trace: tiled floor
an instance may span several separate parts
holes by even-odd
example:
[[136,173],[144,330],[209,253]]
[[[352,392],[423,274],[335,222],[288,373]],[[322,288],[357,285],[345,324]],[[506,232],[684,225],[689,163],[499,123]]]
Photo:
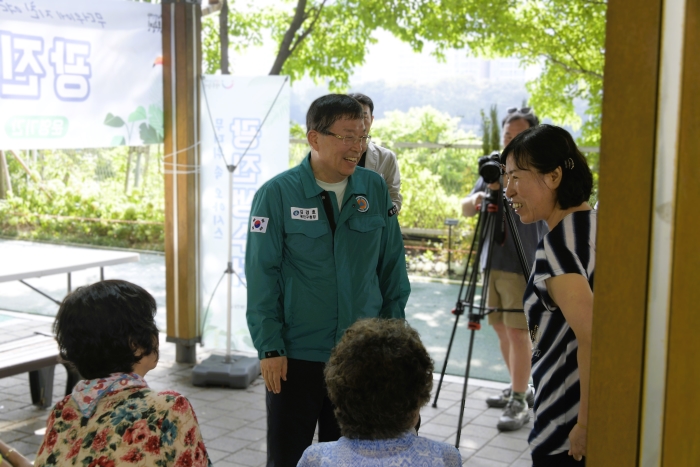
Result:
[[[195,409],[212,462],[218,467],[251,466],[263,466],[266,458],[266,431],[264,385],[260,378],[245,390],[194,387],[190,382],[192,365],[176,364],[174,345],[166,343],[162,335],[159,366],[145,377],[153,389],[173,389],[187,396]],[[469,380],[460,443],[460,450],[465,466],[504,466],[529,467],[531,463],[526,439],[532,424],[516,432],[500,433],[495,426],[501,410],[486,408],[485,398],[500,391],[503,384]],[[0,438],[33,460],[42,438],[42,432],[48,412],[31,405],[27,374],[0,379]],[[462,388],[461,379],[447,376],[442,388],[437,408],[432,408],[432,403],[421,410],[422,420],[420,435],[455,444]],[[31,335],[35,331],[50,331],[52,319],[25,315],[7,314],[15,319],[0,321],[0,343]],[[60,366],[56,368],[53,402],[57,402],[62,395],[65,383],[65,371]],[[198,357],[203,358],[208,355],[198,349]]]

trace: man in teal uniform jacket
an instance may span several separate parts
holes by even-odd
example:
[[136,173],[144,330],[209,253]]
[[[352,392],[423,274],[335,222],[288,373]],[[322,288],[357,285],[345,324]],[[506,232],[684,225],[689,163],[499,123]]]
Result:
[[404,310],[410,291],[405,263],[404,247],[394,207],[385,182],[377,173],[356,167],[369,139],[364,134],[363,111],[359,103],[346,95],[330,94],[314,100],[307,114],[307,138],[312,150],[301,164],[271,179],[257,191],[252,206],[246,253],[246,275],[248,287],[247,322],[261,362],[261,368],[267,389],[266,398],[268,417],[268,467],[295,466],[306,447],[311,444],[318,421],[320,442],[337,440],[341,435],[323,381],[323,370],[332,349],[350,325],[364,317],[404,318]]

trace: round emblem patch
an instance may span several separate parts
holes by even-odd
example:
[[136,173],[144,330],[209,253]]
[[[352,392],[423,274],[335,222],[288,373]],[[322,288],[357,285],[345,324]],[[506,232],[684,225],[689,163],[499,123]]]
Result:
[[366,212],[369,208],[369,204],[367,199],[363,196],[359,196],[355,198],[358,205],[358,209],[356,209],[360,212]]

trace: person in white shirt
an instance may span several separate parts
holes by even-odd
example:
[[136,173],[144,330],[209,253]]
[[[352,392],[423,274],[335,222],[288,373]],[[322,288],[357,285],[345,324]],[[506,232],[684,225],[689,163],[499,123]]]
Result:
[[[374,143],[370,140],[365,151],[362,155],[358,165],[378,173],[382,176],[387,184],[392,201],[399,212],[402,205],[402,196],[400,192],[400,173],[396,154],[390,150],[380,146]],[[374,118],[373,114],[374,106],[372,99],[361,93],[352,93],[348,95],[356,100],[362,105],[366,135],[370,135],[370,131]]]

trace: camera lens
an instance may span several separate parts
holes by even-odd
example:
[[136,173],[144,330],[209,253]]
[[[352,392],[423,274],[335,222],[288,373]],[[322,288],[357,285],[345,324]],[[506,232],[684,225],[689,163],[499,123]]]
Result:
[[501,173],[501,166],[499,156],[497,152],[491,153],[493,154],[483,156],[478,159],[479,167],[479,174],[487,184],[493,183],[499,180]]
[[479,173],[486,183],[489,184],[498,181],[501,173],[501,169],[500,164],[490,162],[484,164],[480,169]]

